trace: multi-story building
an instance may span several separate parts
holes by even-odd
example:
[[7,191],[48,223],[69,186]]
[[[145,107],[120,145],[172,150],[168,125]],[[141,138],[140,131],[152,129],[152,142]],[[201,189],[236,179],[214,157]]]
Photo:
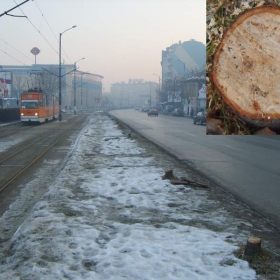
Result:
[[128,83],[122,82],[111,84],[110,96],[109,97],[111,107],[116,108],[124,108],[143,107],[158,106],[158,101],[159,85],[152,81],[145,81],[142,79],[129,79]]
[[[177,104],[177,106],[183,107],[185,112],[189,114],[192,108],[196,113],[197,109],[196,99],[199,97],[199,91],[206,83],[205,71],[206,63],[206,49],[204,44],[193,40],[182,42],[174,44],[162,51],[162,59],[161,63],[162,69],[162,88],[160,98],[161,103],[170,102]],[[200,97],[199,103],[203,104],[203,97]],[[195,92],[192,90],[195,89]]]
[[[74,98],[76,94],[76,109],[88,107],[88,108],[99,107],[102,94],[102,82],[103,76],[95,74],[82,72],[83,71],[75,71],[75,65],[69,65],[63,64],[61,67],[61,100],[62,108],[66,107],[69,108],[74,108]],[[55,64],[33,64],[35,65],[27,66],[2,65],[1,72],[11,73],[12,80],[11,85],[10,97],[14,97],[20,100],[20,93],[34,87],[41,88],[43,91],[59,95],[59,65]]]

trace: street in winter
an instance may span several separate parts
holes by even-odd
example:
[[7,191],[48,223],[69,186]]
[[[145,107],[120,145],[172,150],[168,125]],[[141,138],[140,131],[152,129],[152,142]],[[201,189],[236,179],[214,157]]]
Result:
[[[158,279],[258,279],[254,270],[250,268],[248,262],[235,256],[241,243],[245,244],[253,225],[241,216],[238,218],[227,209],[226,204],[234,211],[238,206],[241,213],[248,211],[233,200],[226,202],[219,201],[211,188],[195,187],[171,184],[169,180],[161,179],[167,168],[172,168],[176,176],[195,180],[184,166],[135,133],[130,132],[114,119],[102,114],[94,114],[90,119],[69,151],[62,170],[18,229],[9,241],[1,243],[0,266],[1,279]],[[5,240],[5,231],[17,213],[21,211],[20,207],[30,199],[29,185],[23,187],[19,200],[14,202],[0,219],[1,225],[0,237]],[[256,230],[269,230],[261,225]],[[39,170],[38,176],[43,176],[44,170]]]

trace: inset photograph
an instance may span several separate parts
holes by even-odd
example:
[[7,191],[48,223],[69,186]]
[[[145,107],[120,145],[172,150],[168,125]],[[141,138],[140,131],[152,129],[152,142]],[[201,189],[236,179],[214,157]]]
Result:
[[258,0],[252,1],[225,1],[207,0],[207,63],[206,67],[207,79],[207,135],[280,135],[280,86],[279,82],[280,72],[280,1],[262,1]]

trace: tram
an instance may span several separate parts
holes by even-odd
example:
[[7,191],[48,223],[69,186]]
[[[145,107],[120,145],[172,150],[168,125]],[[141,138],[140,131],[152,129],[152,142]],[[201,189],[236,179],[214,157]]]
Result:
[[21,98],[20,115],[22,123],[42,123],[47,122],[51,120],[57,119],[59,115],[59,108],[58,99],[54,94],[45,93],[41,90],[35,88],[21,93]]

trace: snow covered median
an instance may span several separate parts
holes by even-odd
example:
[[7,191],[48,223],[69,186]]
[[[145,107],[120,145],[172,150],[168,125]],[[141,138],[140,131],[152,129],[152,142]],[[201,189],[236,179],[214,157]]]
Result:
[[249,279],[256,279],[256,272],[249,267],[248,263],[235,257],[233,252],[238,249],[234,236],[238,222],[224,210],[216,206],[216,202],[207,198],[207,190],[196,190],[182,186],[171,185],[168,180],[161,180],[166,167],[166,162],[160,160],[150,153],[136,141],[125,136],[114,121],[104,115],[94,116],[78,138],[72,155],[62,172],[12,238],[7,256],[0,264],[1,279],[132,279]]

